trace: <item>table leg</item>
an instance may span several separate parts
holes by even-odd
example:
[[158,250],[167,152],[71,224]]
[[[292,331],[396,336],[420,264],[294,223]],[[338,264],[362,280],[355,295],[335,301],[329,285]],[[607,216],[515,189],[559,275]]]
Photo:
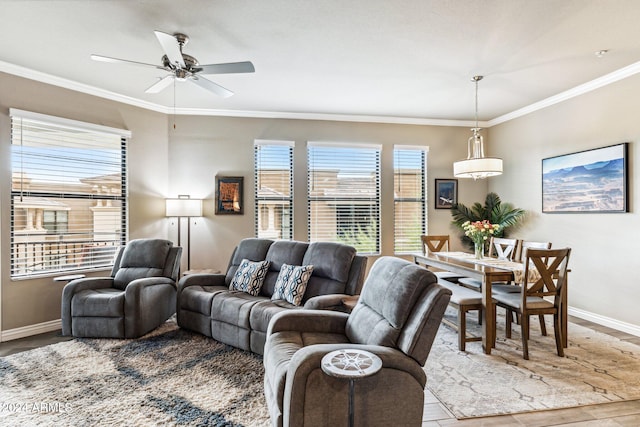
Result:
[[561,318],[562,342],[563,348],[568,348],[568,292],[567,288],[568,282],[568,277],[564,284],[562,291],[562,299],[560,308],[561,312],[560,314]]
[[495,328],[495,314],[494,316],[495,306],[490,302],[492,301],[491,290],[491,278],[486,275],[483,277],[482,290],[482,301],[484,317],[482,328],[482,346],[485,354],[491,354],[491,350],[495,345],[495,338],[494,334]]

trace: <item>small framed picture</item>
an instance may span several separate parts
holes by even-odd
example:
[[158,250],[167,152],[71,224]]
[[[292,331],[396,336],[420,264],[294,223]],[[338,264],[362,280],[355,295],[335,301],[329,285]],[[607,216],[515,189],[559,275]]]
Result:
[[216,176],[215,181],[215,214],[235,214],[242,215],[244,212],[243,189],[243,177]]
[[458,179],[435,179],[435,209],[451,209],[455,203],[457,205],[458,189],[457,187],[458,183]]

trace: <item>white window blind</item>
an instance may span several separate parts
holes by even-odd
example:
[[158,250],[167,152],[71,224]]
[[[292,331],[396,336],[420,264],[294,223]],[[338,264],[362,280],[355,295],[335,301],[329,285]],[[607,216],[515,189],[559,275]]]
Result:
[[426,233],[427,214],[426,195],[426,163],[427,149],[423,147],[409,147],[395,146],[394,151],[394,253],[403,254],[414,252],[420,252],[422,248],[420,236]]
[[380,250],[380,146],[330,144],[309,142],[308,147],[308,233],[310,241],[329,241],[345,243],[355,247],[360,254],[378,254]]
[[121,130],[11,109],[11,151],[12,155],[11,220],[11,275],[14,279],[69,271],[102,268],[112,265],[115,248],[125,242],[127,226],[126,143],[130,132]]
[[273,141],[259,140],[254,143],[255,215],[255,235],[260,238],[266,238],[292,240],[293,236],[293,153],[294,143],[290,141]]

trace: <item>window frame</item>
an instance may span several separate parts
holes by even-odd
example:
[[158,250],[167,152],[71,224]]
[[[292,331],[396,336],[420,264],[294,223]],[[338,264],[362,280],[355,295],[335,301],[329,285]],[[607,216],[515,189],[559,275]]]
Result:
[[[254,140],[254,233],[257,238],[276,238],[284,240],[293,240],[294,232],[294,156],[295,142],[282,140]],[[264,168],[258,166],[263,164],[259,158],[260,152],[260,147],[288,147],[288,159],[277,159],[289,165],[288,171],[289,175],[288,189],[289,195],[278,195],[274,194],[270,196],[260,195],[259,193],[261,188],[260,177],[260,171],[270,169]],[[263,206],[262,202],[272,202],[277,205],[280,201],[283,207],[280,216],[282,226],[274,230],[280,232],[279,236],[261,233],[261,221],[262,217],[260,211]],[[284,232],[288,229],[289,235],[285,237]],[[284,205],[288,203],[289,208],[285,210]],[[283,226],[286,221],[288,227]]]
[[[126,243],[128,231],[127,149],[130,131],[11,108],[11,166],[12,176],[18,176],[19,188],[14,188],[13,181],[10,190],[10,275],[12,280],[21,280],[58,275],[71,272],[104,270],[113,267],[113,255],[117,247]],[[57,180],[63,175],[55,170],[61,165],[75,171],[69,164],[95,166],[94,160],[104,157],[88,156],[81,161],[77,158],[65,157],[58,154],[53,158],[55,162],[30,170],[36,173],[49,173],[48,178],[39,180],[40,188],[23,188],[28,165],[29,154],[23,147],[46,147],[46,143],[37,140],[38,132],[24,133],[30,126],[43,128],[42,133],[51,137],[51,150],[81,145],[83,141],[87,141],[87,150],[105,149],[114,150],[115,155],[110,162],[111,170],[117,170],[119,191],[115,193],[94,192],[94,187],[86,183],[86,191],[62,184]],[[72,213],[74,208],[64,203],[85,205],[79,209],[85,214],[82,221],[87,221],[86,210],[93,212],[102,202],[116,212],[111,221],[117,224],[111,239],[97,238],[102,233],[96,229],[96,216],[92,216],[90,226],[83,222],[81,227],[73,232],[68,229],[75,224]],[[44,228],[44,210],[67,210],[66,230],[51,230]],[[42,201],[45,206],[39,209],[29,206],[25,199]],[[65,134],[84,135],[70,145],[65,139]],[[30,209],[37,217],[35,224],[41,228],[31,230]],[[71,236],[75,233],[92,236],[88,238],[84,237],[75,242]],[[92,139],[107,139],[106,143],[95,143]],[[52,203],[62,206],[47,209]],[[36,159],[43,155],[35,151]],[[62,159],[69,163],[57,163]],[[36,268],[39,263],[44,268]]]
[[[427,180],[428,174],[427,163],[429,147],[424,146],[394,145],[393,152],[394,199],[394,254],[399,255],[405,255],[422,251],[422,244],[419,236],[427,234],[428,214],[428,207]],[[401,197],[401,192],[396,192],[399,183],[399,176],[402,170],[407,168],[406,156],[410,153],[416,152],[420,157],[421,181],[419,184],[420,192],[418,197]],[[419,226],[418,234],[411,240],[412,244],[408,244],[404,241],[405,247],[399,247],[403,242],[398,239],[404,236],[412,234],[406,231],[410,225],[404,225],[405,218],[397,213],[399,205],[406,203],[420,203],[421,220]],[[412,159],[409,163],[415,163],[417,159]],[[405,157],[404,162],[400,157]]]
[[[307,233],[309,242],[320,241],[330,241],[348,244],[355,247],[360,255],[375,256],[381,254],[381,167],[382,145],[361,143],[325,142],[308,141],[307,146]],[[352,207],[370,206],[370,220],[373,230],[366,230],[366,243],[358,244],[359,235],[355,234],[351,240],[340,239],[338,229],[339,225],[337,211],[334,212],[335,230],[331,230],[322,225],[323,218],[331,222],[330,215],[323,215],[317,214],[320,208],[339,204]],[[335,173],[335,181],[334,194],[315,194],[316,184],[326,190],[330,187],[322,187],[321,172],[334,173],[328,169],[323,169],[323,161],[327,164],[332,163],[332,169]],[[356,197],[339,191],[339,186],[349,191],[351,183],[364,194]],[[354,175],[354,183],[344,180],[340,186],[340,171]],[[358,185],[355,180],[367,181],[362,179],[368,173],[372,178],[372,185]],[[368,169],[363,165],[359,168],[361,161],[366,163],[373,160],[373,168]],[[339,155],[331,156],[331,150],[345,150]],[[348,164],[344,160],[348,155],[355,156]],[[341,167],[335,160],[339,158],[343,159]],[[353,233],[363,232],[358,225],[358,230],[352,229]],[[356,156],[357,151],[362,151],[361,156]],[[358,220],[352,225],[357,226]],[[373,234],[372,240],[369,233]]]

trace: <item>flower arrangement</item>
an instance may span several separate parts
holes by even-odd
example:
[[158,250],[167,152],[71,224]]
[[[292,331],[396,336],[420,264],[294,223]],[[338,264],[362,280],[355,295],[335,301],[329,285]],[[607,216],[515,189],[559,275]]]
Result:
[[486,220],[470,222],[472,221],[463,222],[462,227],[466,236],[473,240],[475,249],[475,254],[476,258],[482,258],[485,241],[500,230],[501,226],[498,224],[493,224]]

